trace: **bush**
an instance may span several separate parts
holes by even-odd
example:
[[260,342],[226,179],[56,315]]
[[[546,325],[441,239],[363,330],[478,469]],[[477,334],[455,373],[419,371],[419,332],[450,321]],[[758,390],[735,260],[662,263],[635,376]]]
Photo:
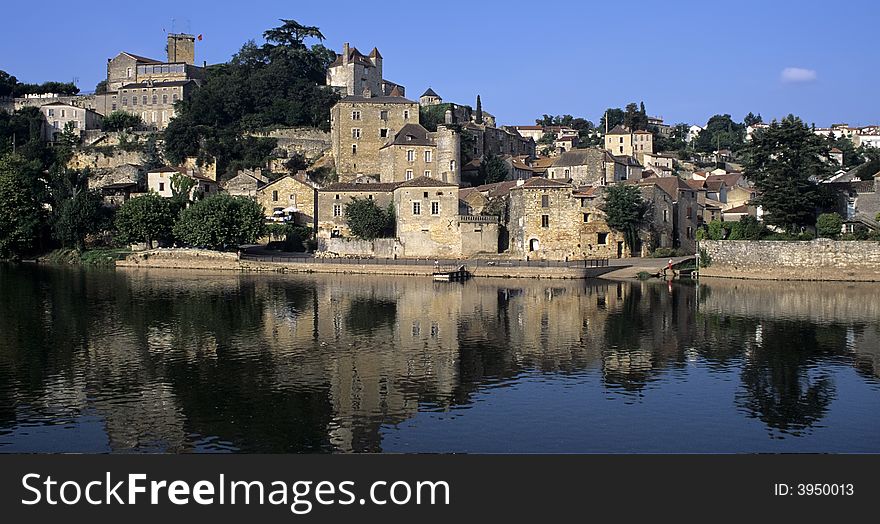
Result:
[[835,239],[840,236],[843,224],[843,221],[840,215],[836,213],[826,213],[819,215],[816,222],[817,236],[825,238]]
[[143,126],[143,122],[140,116],[123,111],[113,111],[103,119],[102,126],[102,130],[107,131],[120,131],[128,129],[138,129]]
[[764,225],[755,217],[748,215],[741,218],[739,222],[739,233],[744,240],[760,240],[766,232]]
[[656,258],[671,258],[683,256],[687,255],[680,249],[676,249],[664,247],[658,247],[651,253],[651,257]]
[[183,211],[173,229],[175,237],[190,246],[209,249],[222,250],[241,245],[254,243],[264,235],[263,208],[250,198],[225,194],[216,194],[198,202]]

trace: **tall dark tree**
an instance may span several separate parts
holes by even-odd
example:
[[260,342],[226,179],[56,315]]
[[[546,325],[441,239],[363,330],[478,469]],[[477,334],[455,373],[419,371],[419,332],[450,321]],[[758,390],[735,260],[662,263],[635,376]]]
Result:
[[475,120],[478,124],[483,124],[483,117],[481,99],[478,93],[476,101]]
[[621,124],[625,124],[625,112],[619,108],[608,108],[600,119],[599,126],[602,132],[612,129],[617,125]]
[[34,250],[41,235],[42,225],[45,213],[40,195],[45,193],[40,177],[41,167],[39,161],[29,161],[18,154],[8,154],[0,158],[0,259],[20,257]]
[[830,149],[826,140],[814,134],[797,116],[789,115],[780,122],[773,121],[770,127],[755,135],[745,151],[745,176],[754,183],[759,195],[757,201],[764,209],[764,221],[792,232],[797,232],[798,228],[812,226],[815,222],[817,208],[825,202],[820,182],[830,176],[833,170],[826,160]]
[[640,102],[639,116],[638,120],[637,129],[642,130],[648,130],[648,119],[646,111],[644,101]]
[[623,124],[630,130],[636,130],[641,120],[639,108],[637,104],[633,102],[628,104],[625,109],[624,118]]
[[695,150],[708,153],[721,149],[728,149],[732,151],[737,151],[743,147],[745,135],[745,125],[734,122],[729,114],[724,115],[715,115],[710,118],[705,128],[699,134],[694,141],[694,146]]

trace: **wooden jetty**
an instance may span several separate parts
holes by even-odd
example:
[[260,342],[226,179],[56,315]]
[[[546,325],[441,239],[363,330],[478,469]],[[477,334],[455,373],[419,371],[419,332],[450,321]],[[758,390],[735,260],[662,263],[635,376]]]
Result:
[[443,282],[464,281],[471,277],[471,273],[462,265],[455,269],[450,271],[437,271],[433,272],[433,280],[439,282]]

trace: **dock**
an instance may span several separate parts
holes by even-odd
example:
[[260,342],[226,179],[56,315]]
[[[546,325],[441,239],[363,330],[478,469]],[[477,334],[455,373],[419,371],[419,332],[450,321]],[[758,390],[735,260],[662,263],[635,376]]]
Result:
[[456,269],[448,271],[435,271],[432,275],[434,281],[439,282],[444,282],[463,281],[468,279],[472,276],[463,264]]

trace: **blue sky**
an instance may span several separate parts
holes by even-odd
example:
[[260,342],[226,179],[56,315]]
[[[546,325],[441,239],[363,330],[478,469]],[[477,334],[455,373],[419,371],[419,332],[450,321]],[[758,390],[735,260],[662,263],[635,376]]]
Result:
[[785,1],[686,1],[518,2],[438,0],[426,2],[383,2],[251,0],[246,2],[154,0],[148,3],[58,2],[51,0],[33,4],[17,2],[4,6],[4,30],[0,32],[0,68],[27,82],[77,79],[82,91],[90,91],[105,74],[106,59],[123,50],[156,58],[164,56],[164,31],[187,31],[205,36],[197,45],[197,61],[224,62],[248,39],[260,41],[262,32],[284,17],[320,27],[327,38],[325,45],[339,51],[346,40],[366,53],[376,45],[384,56],[385,78],[406,85],[408,98],[417,98],[429,85],[447,101],[472,104],[479,92],[485,108],[505,124],[530,124],[543,113],[580,115],[597,122],[604,108],[644,100],[649,114],[665,117],[667,122],[703,123],[714,113],[730,113],[738,122],[750,110],[769,119],[791,113],[822,126],[838,121],[858,125],[880,123],[880,60],[875,50],[876,25],[880,17],[880,2],[861,0],[843,2]]

